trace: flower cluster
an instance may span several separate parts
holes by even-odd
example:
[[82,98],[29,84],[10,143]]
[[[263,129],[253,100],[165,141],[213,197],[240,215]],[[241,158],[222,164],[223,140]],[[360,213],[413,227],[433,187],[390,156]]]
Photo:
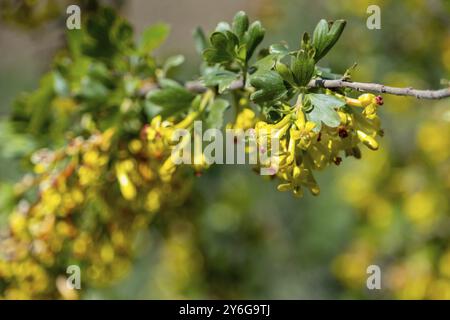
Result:
[[[193,127],[194,121],[200,117],[209,103],[214,98],[212,91],[207,91],[202,97],[197,110],[190,111],[183,119],[175,123],[173,119],[167,119],[163,120],[162,116],[158,115],[151,120],[150,124],[144,127],[143,132],[146,137],[150,157],[164,161],[158,170],[159,176],[163,182],[170,182],[179,164],[178,159],[181,163],[182,151],[186,146],[190,147],[192,140],[197,138],[198,133],[194,132]],[[208,167],[206,160],[202,152],[194,153],[197,158],[193,158],[192,166],[198,176],[202,171]],[[185,133],[178,137],[180,141],[176,142],[176,133]]]
[[58,151],[40,150],[33,155],[32,160],[35,164],[35,177],[27,176],[16,186],[16,195],[22,199],[9,217],[9,230],[0,239],[0,283],[4,290],[3,296],[8,299],[49,297],[77,298],[77,291],[68,289],[65,283],[67,266],[73,263],[83,267],[82,283],[96,286],[107,285],[124,276],[129,268],[134,254],[134,240],[137,234],[147,226],[154,213],[162,208],[166,210],[181,203],[189,191],[190,186],[188,177],[183,177],[181,172],[168,183],[162,182],[157,175],[162,162],[153,155],[155,145],[147,144],[147,139],[133,139],[124,150],[119,150],[117,159],[111,159],[112,148],[115,144],[115,129],[109,129],[102,133],[93,134],[89,139],[76,138],[66,147]]

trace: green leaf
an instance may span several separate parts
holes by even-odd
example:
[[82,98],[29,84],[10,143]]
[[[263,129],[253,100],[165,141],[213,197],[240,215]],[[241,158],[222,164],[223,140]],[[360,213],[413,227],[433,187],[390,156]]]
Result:
[[54,83],[53,88],[54,86],[54,91],[57,95],[62,96],[68,96],[70,90],[68,84],[66,80],[60,72],[56,71],[54,72],[53,73],[53,79]]
[[342,107],[345,105],[345,101],[338,98],[334,96],[323,94],[308,94],[306,97],[310,102],[313,107],[309,113],[307,113],[309,120],[315,122],[317,126],[316,125],[315,131],[320,131],[321,125],[322,122],[330,127],[336,127],[340,125],[340,119],[338,114],[335,109],[336,108]]
[[232,30],[240,40],[242,39],[249,26],[249,21],[248,17],[244,11],[239,11],[234,17],[232,25]]
[[284,58],[285,56],[289,54],[288,48],[285,46],[281,44],[276,44],[269,47],[269,54],[255,62],[253,65],[259,73],[260,72],[270,70],[272,70],[277,62]]
[[304,32],[301,39],[300,45],[300,49],[302,49],[308,52],[312,49],[314,49],[311,43],[311,41],[309,33],[305,32]]
[[249,26],[248,16],[242,11],[236,14],[233,20],[232,26],[225,22],[218,23],[214,33],[211,34],[210,39],[211,46],[203,51],[203,56],[209,65],[218,63],[223,65],[230,64],[236,60],[242,64],[248,62],[259,44],[260,44],[264,37],[265,31],[259,21],[255,21]]
[[210,106],[208,115],[206,119],[206,124],[207,128],[215,128],[220,129],[223,125],[224,111],[228,108],[229,104],[230,103],[226,100],[222,99],[216,99]]
[[259,104],[264,103],[269,103],[280,99],[284,97],[287,93],[286,87],[284,85],[282,77],[278,73],[274,71],[267,71],[265,72],[258,72],[253,75],[250,79],[251,85],[255,87],[256,91],[252,93],[250,97],[252,101]]
[[1,182],[0,185],[0,225],[6,225],[7,221],[8,221],[9,213],[16,204],[15,203],[16,196],[14,191],[14,187],[12,183]]
[[0,153],[2,158],[9,158],[22,157],[34,150],[36,147],[33,137],[26,134],[20,134],[16,132],[14,127],[12,123],[5,120],[0,120],[0,135],[5,142],[7,141],[7,143],[3,143],[0,146]]
[[278,55],[283,57],[289,54],[289,51],[287,46],[282,44],[274,44],[270,46],[269,49],[270,54]]
[[221,69],[216,69],[204,75],[202,78],[203,81],[206,86],[218,86],[218,89],[219,93],[223,93],[239,76],[239,75],[233,72]]
[[165,75],[170,69],[171,69],[181,65],[185,60],[184,56],[182,55],[177,55],[167,58],[163,66],[163,71]]
[[118,22],[114,24],[113,28],[110,29],[110,38],[122,52],[131,52],[131,48],[133,47],[133,30],[131,26],[127,23],[121,19],[118,19]]
[[252,66],[256,68],[258,72],[268,71],[272,69],[274,67],[278,57],[276,54],[270,54],[259,60]]
[[170,31],[170,27],[162,22],[157,24],[153,25],[146,29],[142,34],[138,48],[138,52],[141,54],[147,54],[149,53],[161,45],[165,41],[168,36]]
[[211,45],[216,48],[225,50],[227,49],[228,41],[227,36],[225,32],[215,32],[211,34],[210,39]]
[[227,37],[228,41],[228,48],[233,54],[234,56],[235,51],[235,47],[236,49],[239,45],[239,39],[234,33],[230,31],[226,31],[225,33]]
[[[312,41],[314,46],[316,50],[316,57],[323,53],[322,52],[326,45],[328,40],[328,23],[325,19],[321,19],[317,25],[313,33],[313,39]],[[317,60],[321,59],[318,57]]]
[[78,96],[79,96],[85,99],[95,101],[95,102],[104,101],[108,98],[110,92],[108,88],[100,81],[92,77],[86,77],[81,80],[81,84],[80,89]]
[[86,32],[87,40],[83,45],[83,53],[89,56],[94,57],[110,58],[117,54],[117,44],[111,36],[111,32],[117,22],[118,22],[119,18],[113,9],[105,7],[105,8],[100,9],[98,14],[88,17],[85,28],[82,28],[83,32]]
[[239,45],[239,48],[238,46],[236,56],[240,61],[244,61],[246,60],[247,52],[247,48],[245,44],[241,44],[243,45]]
[[14,120],[22,122],[24,130],[29,132],[37,136],[48,130],[47,126],[52,116],[52,112],[49,112],[49,108],[55,96],[54,89],[54,82],[52,73],[47,73],[40,79],[39,88],[33,92],[20,96],[15,102],[13,108],[12,116]]
[[307,95],[310,101],[313,105],[318,105],[320,104],[325,106],[328,108],[337,108],[342,107],[345,105],[345,101],[342,99],[336,97],[336,96],[324,94],[316,94],[312,93]]
[[344,29],[346,24],[346,20],[337,20],[331,24],[331,28],[326,20],[322,19],[319,22],[314,31],[312,43],[316,51],[315,57],[315,61],[318,61],[328,53],[338,40],[342,33]]
[[298,52],[297,56],[292,58],[291,66],[295,81],[299,86],[306,86],[314,75],[315,67],[315,62],[312,54],[308,53],[303,49]]
[[276,71],[280,74],[284,81],[285,81],[292,85],[295,85],[295,83],[292,72],[291,71],[287,66],[279,61],[278,61],[275,66]]
[[188,108],[196,96],[182,86],[173,82],[166,82],[161,89],[149,92],[147,95],[147,100],[153,104],[161,107],[161,114],[166,115],[172,115]]
[[338,79],[342,79],[343,75],[341,74],[337,74],[332,72],[330,68],[325,68],[317,66],[316,67],[316,73],[320,78],[325,79],[330,79],[334,80]]
[[247,62],[250,59],[254,52],[256,48],[262,41],[264,37],[265,33],[265,29],[264,29],[259,21],[254,21],[249,28],[245,37],[245,41],[247,45],[247,54],[246,58]]
[[201,53],[207,48],[208,44],[207,45],[207,40],[204,33],[202,28],[200,27],[198,27],[194,30],[193,35],[196,50],[199,54],[203,54]]

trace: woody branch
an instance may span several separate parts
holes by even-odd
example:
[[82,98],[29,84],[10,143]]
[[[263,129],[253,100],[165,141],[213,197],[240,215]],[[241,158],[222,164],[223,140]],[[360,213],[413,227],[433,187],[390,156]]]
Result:
[[350,88],[358,91],[365,92],[377,93],[382,94],[390,94],[400,96],[410,96],[414,97],[418,99],[440,99],[450,97],[450,87],[442,89],[436,90],[420,90],[409,87],[404,88],[394,87],[373,83],[352,82],[343,80],[313,80],[309,83],[309,87],[338,88]]

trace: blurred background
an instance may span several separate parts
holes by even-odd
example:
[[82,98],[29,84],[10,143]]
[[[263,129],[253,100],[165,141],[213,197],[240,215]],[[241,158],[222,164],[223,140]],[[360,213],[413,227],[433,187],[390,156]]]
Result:
[[[317,175],[322,194],[317,198],[307,195],[301,200],[277,191],[275,182],[265,182],[248,168],[237,166],[216,166],[196,180],[194,195],[199,203],[194,209],[183,210],[157,221],[139,238],[139,253],[129,274],[111,287],[90,289],[85,298],[139,298],[312,299],[347,298],[450,299],[450,101],[420,101],[413,98],[385,96],[385,102],[380,113],[385,134],[379,151],[364,150],[362,160],[348,159],[342,164]],[[185,55],[187,61],[179,70],[178,79],[185,80],[195,78],[200,60],[195,52],[191,34],[198,24],[210,32],[219,21],[230,21],[237,10],[245,10],[252,19],[260,19],[267,30],[263,46],[284,40],[292,47],[296,47],[304,30],[311,32],[320,19],[347,19],[347,27],[340,41],[321,64],[339,73],[358,62],[352,76],[355,81],[383,83],[389,85],[439,89],[442,79],[450,79],[450,2],[443,0],[417,0],[405,1],[383,0],[306,1],[296,0],[234,0],[222,1],[200,0],[114,1],[123,16],[130,20],[138,36],[148,25],[162,21],[171,25],[171,35],[157,54],[163,57],[178,53]],[[50,23],[28,29],[4,23],[0,26],[0,116],[6,118],[16,95],[37,88],[39,77],[48,69],[55,53],[60,47],[64,32]],[[0,125],[0,188],[23,175],[20,164],[11,157],[8,145],[29,143],[22,140],[14,140]],[[366,289],[366,268],[373,264],[380,266],[382,275],[382,290]],[[368,5],[378,5],[381,9],[381,30],[369,30],[366,26]],[[6,215],[0,215],[0,224],[7,221]]]

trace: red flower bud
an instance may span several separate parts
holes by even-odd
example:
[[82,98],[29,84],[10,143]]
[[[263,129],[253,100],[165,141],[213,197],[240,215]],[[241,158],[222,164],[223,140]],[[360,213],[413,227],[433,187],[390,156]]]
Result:
[[339,127],[338,129],[338,133],[339,137],[344,138],[348,137],[348,132],[346,128],[344,127]]
[[334,160],[333,160],[336,165],[340,165],[341,161],[342,163],[342,158],[340,157],[335,157]]
[[380,96],[376,96],[375,101],[376,99],[376,104],[379,105],[383,105],[384,101],[383,103],[383,98]]

